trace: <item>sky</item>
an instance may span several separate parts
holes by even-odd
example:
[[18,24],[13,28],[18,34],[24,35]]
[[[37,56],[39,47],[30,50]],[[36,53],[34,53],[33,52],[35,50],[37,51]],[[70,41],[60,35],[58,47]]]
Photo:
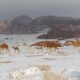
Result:
[[49,15],[56,16],[67,16],[76,18],[80,18],[80,0],[0,0],[0,19],[12,19],[17,16],[21,15],[25,15],[23,14],[30,16],[31,18],[35,18],[41,16],[45,16]]

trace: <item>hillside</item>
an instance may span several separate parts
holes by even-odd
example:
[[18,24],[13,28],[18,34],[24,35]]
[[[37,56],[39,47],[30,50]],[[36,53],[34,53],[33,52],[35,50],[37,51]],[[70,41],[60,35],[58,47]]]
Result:
[[52,28],[49,32],[48,30],[47,34],[44,34],[37,37],[37,38],[42,39],[52,39],[56,38],[60,39],[73,38],[79,38],[80,36],[80,29],[74,29],[73,27],[73,29],[69,27],[65,27],[61,26],[62,27]]
[[[40,38],[56,38],[61,37],[59,38],[63,37],[61,38],[66,37],[66,38],[69,37],[75,37],[75,36],[79,37],[80,31],[80,19],[76,19],[71,17],[65,17],[51,16],[44,16],[38,17],[32,20],[29,16],[25,15],[20,15],[22,16],[18,16],[12,19],[11,21],[3,20],[0,21],[0,33],[5,34],[31,34],[41,32],[45,30],[43,29],[49,28],[49,29],[48,33],[39,37]],[[68,37],[67,35],[70,33],[70,34]],[[65,34],[60,33],[62,32]]]
[[28,31],[28,27],[27,26],[32,20],[29,16],[23,15],[16,17],[10,21],[11,25],[10,26],[10,33],[13,34],[21,34],[22,33],[23,34],[27,32]]
[[[53,28],[59,26],[59,25],[71,25],[72,24],[74,25],[74,23],[75,22],[73,18],[70,17],[57,17],[57,16],[42,16],[42,17],[39,17],[33,20],[32,20],[32,22],[28,25],[30,29],[31,30],[32,27],[34,32],[38,32],[46,28]],[[75,23],[75,24],[77,24]]]

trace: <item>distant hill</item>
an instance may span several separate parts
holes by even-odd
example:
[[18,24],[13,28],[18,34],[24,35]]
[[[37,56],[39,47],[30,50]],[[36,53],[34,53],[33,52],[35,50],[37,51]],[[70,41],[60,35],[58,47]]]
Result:
[[0,34],[5,33],[5,32],[9,27],[10,23],[6,20],[0,20]]
[[[0,33],[2,33],[2,34],[34,34],[34,33],[38,33],[39,32],[39,33],[42,32],[42,29],[43,31],[46,31],[44,30],[45,28],[49,28],[49,31],[47,32],[47,34],[44,34],[38,37],[38,38],[56,38],[56,37],[70,37],[70,35],[73,37],[75,36],[72,36],[73,35],[77,36],[78,38],[80,34],[80,19],[76,19],[71,17],[59,17],[59,16],[41,16],[41,17],[38,17],[36,19],[33,19],[33,20],[28,16],[27,15],[21,15],[21,16],[18,16],[12,19],[11,21],[7,21],[7,20],[0,20]],[[62,34],[61,32],[63,32],[65,35]],[[71,34],[68,36],[68,34]]]
[[32,21],[32,22],[28,25],[31,31],[31,27],[33,30],[33,32],[38,32],[46,28],[50,28],[57,27],[57,25],[61,25],[66,24],[64,25],[69,25],[75,22],[73,20],[75,19],[68,17],[63,17],[49,16],[41,16],[43,17],[39,17],[33,20]]
[[28,29],[27,25],[33,20],[28,16],[24,15],[22,15],[17,17],[16,17],[10,21],[11,25],[10,26],[10,33],[13,34],[22,34],[27,33]]
[[65,27],[62,26],[61,27],[57,27],[56,29],[56,27],[51,29],[51,30],[46,33],[48,34],[44,34],[37,37],[37,38],[42,39],[60,39],[73,38],[79,38],[80,36],[80,29],[72,29],[66,26],[67,27],[63,26]]
[[69,27],[73,29],[78,29],[76,28],[80,29],[79,25],[80,27],[80,19],[75,19],[71,17],[64,17],[50,16],[41,16],[43,17],[39,17],[33,20],[32,20],[30,24],[28,24],[28,26],[30,30],[28,30],[32,32],[33,34],[33,32],[36,33],[41,31],[46,28],[51,28],[52,29],[57,27],[64,26],[69,28]]

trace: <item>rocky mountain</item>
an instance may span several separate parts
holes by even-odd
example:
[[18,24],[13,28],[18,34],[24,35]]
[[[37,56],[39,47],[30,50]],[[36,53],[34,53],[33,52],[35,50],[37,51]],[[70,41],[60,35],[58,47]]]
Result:
[[51,28],[52,29],[57,27],[64,26],[69,28],[70,27],[72,29],[80,29],[79,25],[80,27],[80,19],[76,19],[71,17],[64,17],[50,16],[41,16],[43,17],[39,17],[33,20],[32,20],[30,24],[28,24],[29,30],[30,32],[35,33],[39,32],[44,29],[47,28]]
[[[47,34],[44,34],[38,37],[39,38],[55,38],[60,37],[58,38],[65,37],[70,37],[70,35],[73,37],[72,35],[79,36],[80,32],[79,34],[80,30],[80,19],[76,19],[71,17],[65,17],[51,16],[45,16],[39,17],[35,19],[32,20],[29,16],[23,15],[16,17],[10,21],[5,20],[1,20],[0,23],[0,33],[5,34],[3,33],[8,34],[31,34],[35,33],[42,32],[42,30],[46,29],[44,28],[49,28],[49,30]],[[69,36],[67,35],[70,34]]]
[[6,31],[9,27],[10,23],[6,20],[0,20],[0,34],[5,33],[5,29]]
[[39,17],[33,20],[32,21],[32,22],[28,25],[31,31],[31,27],[32,28],[34,32],[38,32],[46,28],[51,28],[56,27],[60,25],[64,25],[62,24],[69,25],[73,23],[71,22],[75,23],[73,21],[74,19],[70,17],[63,17],[49,16],[41,16],[43,17]]
[[23,34],[28,32],[28,27],[27,26],[32,20],[29,16],[23,15],[16,17],[10,21],[4,20],[0,20],[0,33],[3,34]]
[[27,26],[32,20],[29,16],[23,15],[16,17],[10,21],[11,25],[10,26],[10,33],[13,34],[11,33],[16,34],[23,34],[28,32],[28,27]]
[[58,27],[52,28],[49,32],[48,30],[47,34],[44,34],[37,37],[40,39],[57,39],[55,38],[60,39],[73,38],[79,38],[80,36],[80,26],[76,27],[78,26],[75,27],[71,26],[62,26],[64,25]]

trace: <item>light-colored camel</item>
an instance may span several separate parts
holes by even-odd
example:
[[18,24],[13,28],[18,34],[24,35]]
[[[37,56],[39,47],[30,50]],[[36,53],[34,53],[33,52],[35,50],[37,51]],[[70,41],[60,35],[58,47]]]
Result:
[[75,49],[80,50],[80,41],[78,40],[74,40],[76,41],[67,41],[63,44],[66,46],[73,46],[74,49],[72,50],[77,50]]
[[69,46],[80,47],[80,41],[78,40],[74,41],[65,41],[64,45]]
[[64,44],[66,46],[74,46],[74,41],[65,41]]

